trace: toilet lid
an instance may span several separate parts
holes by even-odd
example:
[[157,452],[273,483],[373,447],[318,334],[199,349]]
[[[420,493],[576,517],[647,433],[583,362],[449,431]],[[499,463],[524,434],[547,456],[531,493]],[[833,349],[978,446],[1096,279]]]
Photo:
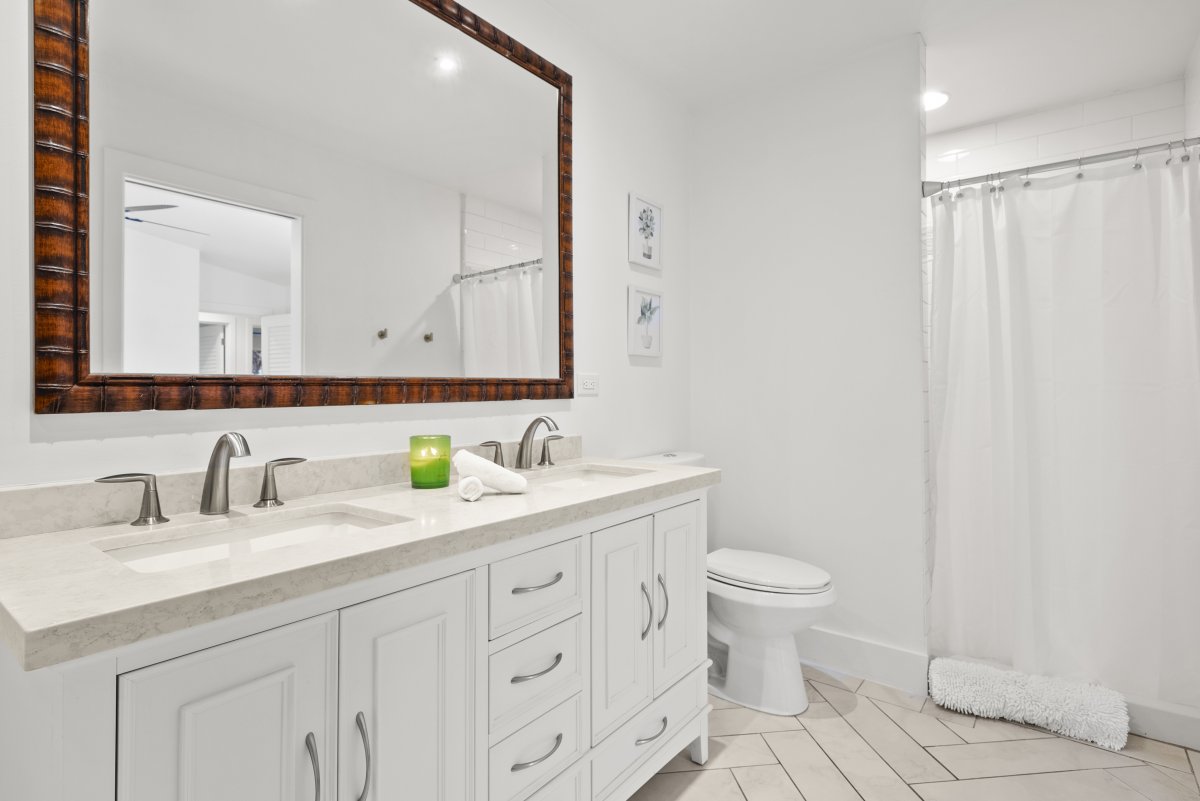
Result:
[[828,587],[832,580],[830,575],[822,569],[804,562],[776,555],[753,551],[730,549],[718,549],[708,555],[708,572],[716,577],[725,579],[743,586],[761,587],[779,590],[814,591]]

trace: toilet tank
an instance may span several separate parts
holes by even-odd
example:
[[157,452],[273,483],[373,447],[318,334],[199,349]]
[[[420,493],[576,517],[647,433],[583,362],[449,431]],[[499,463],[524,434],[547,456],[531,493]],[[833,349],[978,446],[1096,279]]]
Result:
[[654,454],[636,457],[631,460],[637,462],[694,466],[702,466],[704,461],[704,454],[696,452],[672,450]]

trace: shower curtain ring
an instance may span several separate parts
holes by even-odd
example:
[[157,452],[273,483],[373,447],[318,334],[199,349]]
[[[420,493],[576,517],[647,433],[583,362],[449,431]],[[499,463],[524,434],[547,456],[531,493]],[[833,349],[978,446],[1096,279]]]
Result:
[[1027,168],[1025,172],[1023,185],[1026,189],[1030,187],[1032,183],[1029,176],[1030,170]]
[[1135,161],[1133,165],[1133,170],[1142,170],[1142,165],[1140,161],[1140,146],[1135,151]]
[[1078,171],[1076,175],[1076,179],[1084,179],[1083,166],[1083,157],[1079,157],[1077,167]]
[[1168,142],[1168,157],[1165,163],[1169,166],[1173,161],[1173,152],[1174,142]]

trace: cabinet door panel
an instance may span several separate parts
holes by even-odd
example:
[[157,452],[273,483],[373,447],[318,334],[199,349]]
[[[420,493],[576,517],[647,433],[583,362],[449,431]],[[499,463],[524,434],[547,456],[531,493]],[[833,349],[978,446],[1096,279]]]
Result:
[[119,678],[118,797],[122,801],[287,801],[316,798],[313,767],[306,745],[307,734],[312,731],[323,780],[320,799],[334,799],[329,785],[335,768],[336,734],[333,723],[336,706],[337,666],[337,614],[329,614],[125,674]]
[[464,573],[343,610],[341,623],[340,758],[339,785],[341,799],[358,799],[366,779],[366,748],[356,717],[362,712],[371,748],[372,768],[370,799],[421,799],[425,801],[464,801],[474,797],[474,660],[474,575]]
[[597,742],[652,697],[651,654],[653,619],[647,596],[653,597],[651,570],[653,534],[653,519],[647,517],[594,533],[592,537],[592,702],[593,742]]
[[658,696],[691,670],[706,657],[706,543],[699,515],[700,504],[693,502],[654,515],[654,557],[656,612],[654,639],[654,696]]

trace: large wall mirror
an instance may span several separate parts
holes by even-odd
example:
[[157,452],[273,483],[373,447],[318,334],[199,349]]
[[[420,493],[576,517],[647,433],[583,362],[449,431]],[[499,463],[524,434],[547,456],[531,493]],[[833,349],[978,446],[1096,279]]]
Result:
[[71,412],[522,399],[571,397],[572,380],[570,162],[571,77],[449,0],[363,0],[350,4],[283,0],[35,0],[35,327],[37,412]]

